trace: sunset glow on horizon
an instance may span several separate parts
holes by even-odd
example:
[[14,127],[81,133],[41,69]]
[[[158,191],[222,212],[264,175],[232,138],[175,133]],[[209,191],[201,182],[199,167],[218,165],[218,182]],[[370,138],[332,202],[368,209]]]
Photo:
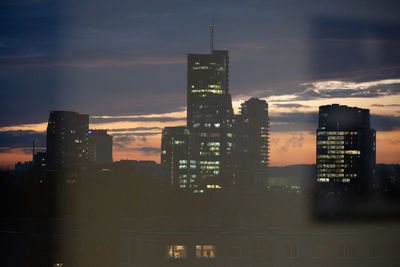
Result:
[[[318,106],[336,103],[370,109],[370,115],[375,116],[391,116],[397,119],[400,112],[400,95],[382,96],[374,98],[351,97],[353,98],[321,98],[310,100],[294,100],[297,96],[263,97],[269,104],[269,113],[272,120],[270,124],[271,129],[270,136],[270,166],[282,166],[294,164],[315,164],[315,131],[318,121],[298,121],[278,120],[283,116],[290,114],[299,113],[306,115],[312,115],[318,112]],[[126,115],[113,116],[109,115],[96,115],[90,116],[90,129],[107,129],[109,134],[114,137],[113,156],[113,161],[124,160],[152,160],[160,163],[161,130],[165,127],[186,125],[186,109],[182,108],[174,112],[160,114]],[[377,130],[377,163],[400,164],[400,128],[394,127],[393,129]],[[22,162],[31,160],[31,147],[17,147],[13,148],[4,148],[0,153],[0,167],[12,167],[18,161]],[[45,134],[47,122],[32,124],[24,124],[4,127],[0,127],[0,132],[6,132],[31,131]],[[252,96],[241,96],[232,100],[235,114],[239,113],[240,104]],[[321,91],[325,90],[322,85],[326,85],[329,91],[338,81],[317,82],[313,89]],[[360,91],[369,89],[368,84],[364,83],[360,86]],[[45,144],[39,142],[37,150],[45,150]],[[353,82],[348,85],[341,85],[346,86],[358,87]],[[368,83],[374,85],[379,84],[379,81]],[[381,84],[387,84],[387,81],[380,81]],[[279,130],[283,129],[290,128],[290,130]],[[372,122],[371,127],[375,127]],[[396,80],[391,82],[400,82]]]

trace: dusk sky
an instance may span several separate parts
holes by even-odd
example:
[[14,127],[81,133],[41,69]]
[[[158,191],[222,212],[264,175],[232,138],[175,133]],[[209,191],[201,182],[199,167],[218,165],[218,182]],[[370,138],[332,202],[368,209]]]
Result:
[[114,138],[113,160],[128,159],[160,161],[161,128],[168,126],[186,125],[186,53],[209,53],[209,24],[213,18],[215,25],[215,48],[230,51],[230,89],[236,114],[241,103],[251,97],[260,97],[269,103],[271,127],[271,166],[278,166],[303,163],[315,164],[315,132],[318,121],[318,106],[335,103],[371,109],[371,125],[377,132],[377,163],[400,163],[400,1],[326,1],[322,0],[292,1],[216,1],[123,1],[1,0],[0,8],[0,167],[11,167],[18,161],[31,161],[31,143],[35,138],[40,149],[45,150],[45,131],[50,110],[69,110],[90,115],[90,128],[107,129]]

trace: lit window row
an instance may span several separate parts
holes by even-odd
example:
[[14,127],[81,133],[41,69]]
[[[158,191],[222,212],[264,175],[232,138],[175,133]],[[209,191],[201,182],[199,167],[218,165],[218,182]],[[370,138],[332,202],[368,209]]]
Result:
[[224,91],[221,89],[193,89],[192,88],[191,93],[208,93],[219,94],[223,94]]
[[328,136],[328,141],[335,140],[344,140],[344,136]]
[[340,173],[344,173],[344,169],[339,169],[325,168],[327,169],[322,168],[317,170],[319,171],[317,172],[322,173],[326,172],[329,173],[333,172]]
[[321,177],[328,177],[333,178],[340,177],[344,177],[344,174],[342,173],[318,173],[318,176]]
[[207,146],[212,147],[219,147],[220,146],[220,142],[209,142],[208,141]]
[[354,155],[360,155],[360,151],[358,150],[347,150],[346,149],[345,154]]
[[339,159],[344,158],[344,155],[318,155],[317,158],[320,159]]
[[317,135],[319,136],[324,135],[329,135],[327,136],[332,135],[356,135],[359,133],[357,132],[353,132],[345,131],[347,132],[339,131],[319,131]]
[[205,70],[210,68],[207,66],[196,66],[191,68],[194,70]]
[[317,141],[317,145],[343,145],[344,143],[344,141],[337,140],[333,141],[323,141],[319,140],[321,141]]
[[208,186],[207,184],[207,188],[213,188],[218,189],[223,188],[219,185],[213,185],[209,184]]
[[212,170],[219,169],[219,166],[211,166],[208,165],[204,166],[200,166],[200,169],[203,170]]
[[219,161],[200,161],[200,165],[219,165]]
[[344,154],[344,150],[342,149],[340,150],[327,150],[327,154],[342,154],[343,155]]

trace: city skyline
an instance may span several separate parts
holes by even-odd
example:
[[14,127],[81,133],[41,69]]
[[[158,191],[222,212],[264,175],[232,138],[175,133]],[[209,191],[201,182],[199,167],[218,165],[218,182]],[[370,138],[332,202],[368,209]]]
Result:
[[[328,15],[324,4],[310,1],[313,5],[287,7],[280,17],[274,16],[274,10],[282,10],[283,6],[277,3],[265,3],[254,1],[243,3],[204,3],[200,6],[191,6],[177,1],[153,11],[148,4],[127,5],[125,10],[112,14],[104,21],[104,3],[93,10],[90,23],[79,10],[86,4],[36,2],[22,2],[17,5],[6,1],[0,5],[2,11],[10,15],[4,17],[2,25],[6,30],[0,41],[2,95],[0,123],[0,167],[13,166],[14,162],[30,160],[32,139],[38,139],[38,148],[44,150],[47,115],[50,110],[68,110],[91,114],[90,123],[92,129],[107,129],[114,138],[114,160],[127,159],[143,159],[160,161],[161,128],[186,124],[186,106],[185,83],[186,54],[208,52],[209,35],[207,22],[215,18],[215,48],[230,50],[230,90],[236,115],[241,103],[253,96],[266,100],[270,107],[271,129],[271,166],[315,163],[315,131],[317,127],[318,107],[335,103],[371,110],[371,126],[377,130],[377,163],[400,163],[400,76],[399,67],[396,2],[383,6],[377,1],[369,1],[367,7],[339,1],[332,5]],[[34,41],[36,37],[42,37],[43,42]],[[28,41],[16,45],[20,39]],[[161,20],[165,27],[158,27]]]

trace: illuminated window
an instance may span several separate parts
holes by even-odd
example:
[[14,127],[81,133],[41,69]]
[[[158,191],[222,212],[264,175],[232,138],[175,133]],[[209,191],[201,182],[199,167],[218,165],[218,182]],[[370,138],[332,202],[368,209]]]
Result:
[[183,245],[169,245],[171,246],[167,246],[167,258],[170,259],[182,259],[186,258],[186,247]]
[[216,253],[215,246],[211,245],[196,245],[196,258],[214,258],[216,257]]
[[219,185],[214,185],[211,184],[207,185],[207,188],[215,189],[219,189],[223,188]]
[[215,146],[219,147],[220,145],[220,143],[218,142],[209,142],[208,141],[207,146],[211,146],[215,147]]

